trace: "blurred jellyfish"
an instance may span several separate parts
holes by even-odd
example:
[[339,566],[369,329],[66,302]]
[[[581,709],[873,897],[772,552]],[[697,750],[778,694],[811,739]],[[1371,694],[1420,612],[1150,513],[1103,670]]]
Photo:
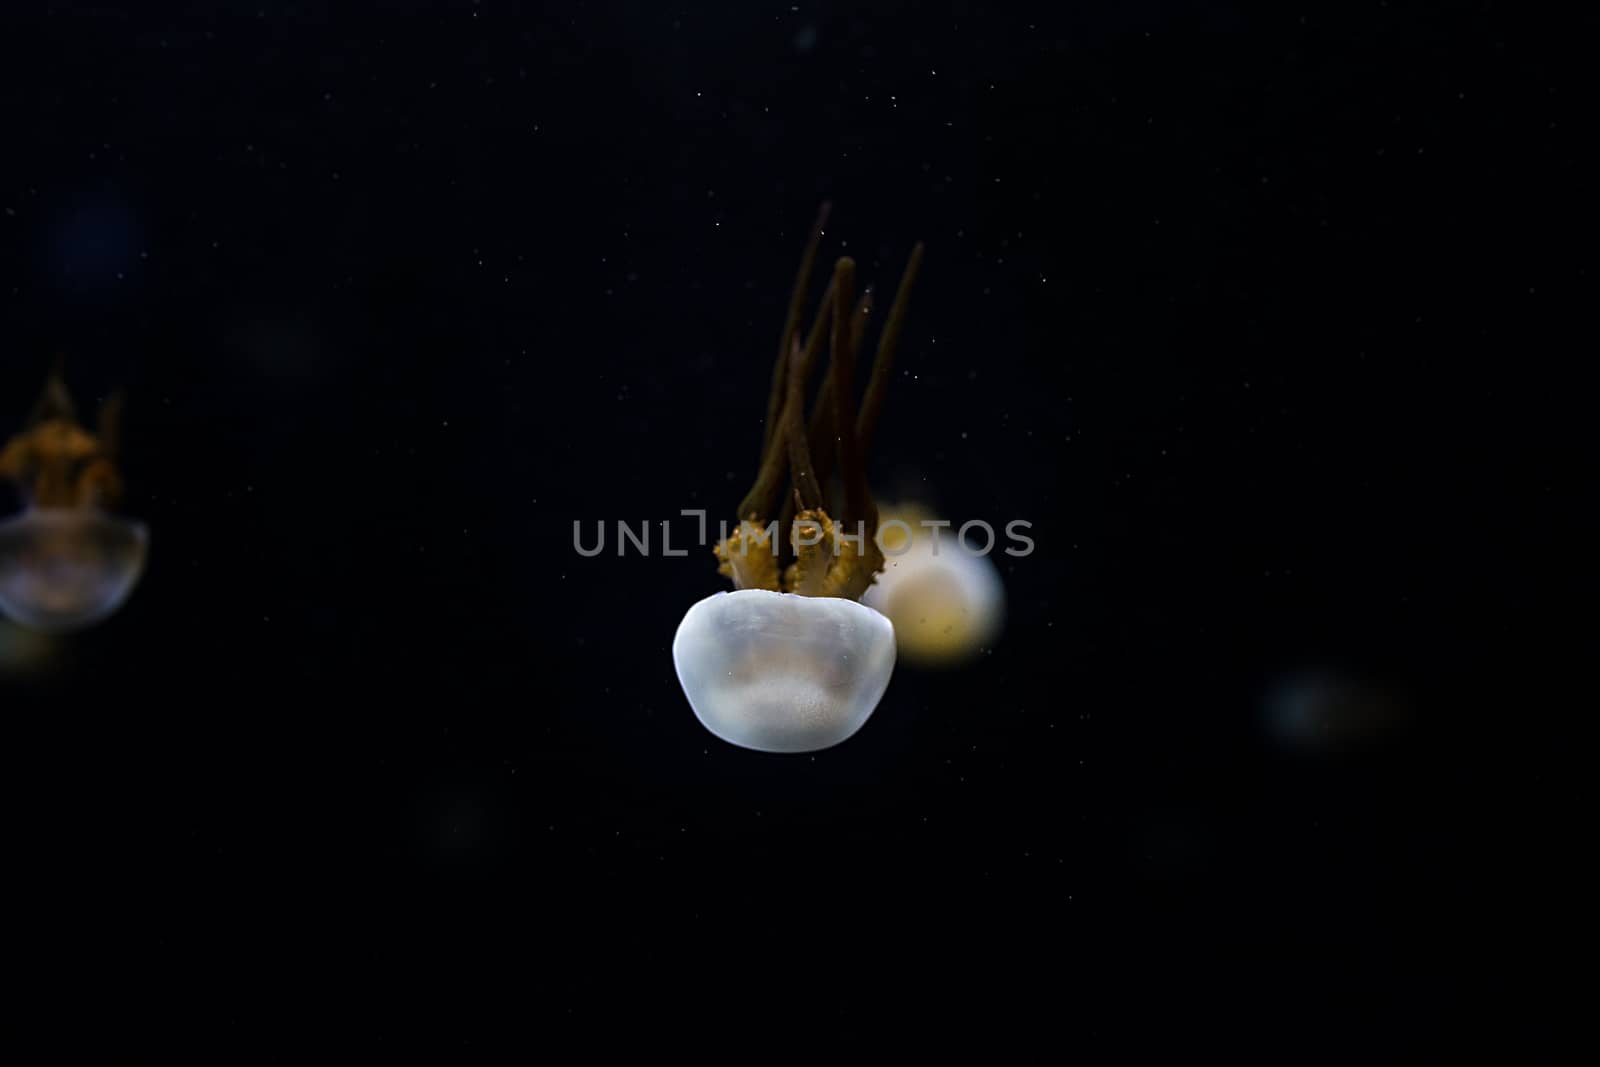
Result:
[[[734,581],[735,591],[717,593],[690,606],[672,643],[675,667],[690,706],[706,729],[732,744],[767,752],[812,752],[846,741],[869,719],[890,682],[896,656],[893,626],[885,616],[857,603],[884,562],[875,540],[879,517],[866,483],[864,458],[881,406],[922,246],[914,248],[877,347],[871,375],[859,411],[854,399],[854,363],[871,307],[870,288],[856,303],[853,259],[839,258],[815,321],[802,346],[799,328],[809,282],[828,209],[825,204],[814,225],[791,297],[768,401],[767,433],[756,483],[738,509],[739,527],[715,547],[720,573]],[[806,387],[825,336],[831,345],[828,370],[809,424],[804,413]],[[828,499],[829,477],[836,472],[842,489],[838,501]],[[789,532],[792,555],[780,556],[779,529]]]
[[883,571],[861,601],[892,620],[900,654],[909,661],[926,666],[961,663],[993,643],[1002,628],[1005,605],[1004,591],[998,569],[988,555],[969,550],[954,537],[920,525],[927,512],[911,504],[884,509],[883,548],[886,558]]
[[145,525],[106,512],[120,496],[122,483],[114,462],[121,403],[114,396],[101,407],[99,436],[88,433],[77,423],[71,399],[57,371],[52,374],[26,429],[0,449],[0,476],[20,484],[25,504],[22,513],[0,522],[0,612],[21,626],[43,633],[68,633],[93,625],[115,612],[128,597],[143,570],[148,538]]
[[1286,749],[1330,753],[1346,751],[1378,741],[1406,725],[1410,712],[1403,698],[1392,689],[1333,671],[1308,671],[1281,678],[1269,691],[1265,707],[1265,725],[1270,735]]

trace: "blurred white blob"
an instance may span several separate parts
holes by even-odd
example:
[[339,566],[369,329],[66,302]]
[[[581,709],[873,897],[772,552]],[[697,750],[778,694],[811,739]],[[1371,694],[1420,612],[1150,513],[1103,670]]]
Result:
[[[976,555],[961,546],[954,535],[918,525],[926,513],[916,507],[883,508],[879,540],[885,554],[884,568],[861,601],[891,619],[901,656],[921,666],[961,663],[995,641],[1003,626],[1005,598],[999,571],[988,555]],[[903,527],[884,525],[896,518],[910,528],[909,536]]]
[[831,747],[851,737],[869,718],[889,684],[896,657],[894,628],[884,616],[851,600],[832,597],[811,597],[758,589],[717,593],[691,606],[679,627],[672,647],[679,680],[696,715],[709,731],[732,744],[761,751],[786,753],[809,752]]
[[1265,706],[1267,731],[1285,748],[1311,752],[1334,752],[1345,751],[1380,740],[1405,724],[1410,714],[1404,700],[1391,689],[1332,671],[1307,671],[1280,679],[1269,692]]
[[20,625],[44,634],[69,633],[89,626],[113,614],[128,597],[143,571],[149,534],[142,523],[111,516],[94,509],[68,508],[32,508],[0,524],[0,612]]

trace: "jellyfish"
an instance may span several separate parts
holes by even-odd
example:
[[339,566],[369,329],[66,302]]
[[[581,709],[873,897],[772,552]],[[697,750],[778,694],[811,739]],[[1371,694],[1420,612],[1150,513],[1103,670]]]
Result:
[[89,433],[79,423],[58,369],[52,373],[25,430],[0,449],[0,477],[18,483],[25,503],[22,513],[0,522],[0,612],[19,625],[41,633],[58,634],[81,630],[110,616],[125,602],[142,572],[149,537],[144,524],[114,515],[109,510],[121,496],[122,483],[115,464],[121,398],[114,396],[101,406],[99,435]]
[[971,552],[955,537],[921,524],[923,509],[910,504],[885,509],[881,542],[887,556],[882,573],[861,600],[888,617],[894,624],[899,654],[909,661],[924,666],[944,666],[962,663],[993,643],[999,634],[1005,611],[1005,595],[998,569],[988,555]]
[[[675,635],[672,652],[679,680],[694,713],[709,732],[735,745],[764,752],[795,753],[821,750],[845,741],[863,727],[888,687],[896,657],[894,626],[886,616],[859,602],[885,561],[877,541],[878,513],[866,482],[864,458],[878,420],[923,246],[914,246],[877,345],[873,366],[859,409],[855,402],[855,360],[872,308],[871,289],[854,298],[855,264],[849,257],[838,258],[814,321],[802,344],[800,325],[828,208],[824,203],[814,224],[794,284],[772,377],[761,461],[755,483],[737,510],[737,527],[714,547],[720,574],[733,580],[734,590],[716,593],[690,606]],[[809,419],[804,412],[807,387],[825,338],[830,350],[828,366]],[[789,531],[786,547],[778,535]]]
[[1304,753],[1344,754],[1383,741],[1406,726],[1411,715],[1404,694],[1397,689],[1356,675],[1329,669],[1305,669],[1279,678],[1269,690],[1264,708],[1266,729],[1283,748]]

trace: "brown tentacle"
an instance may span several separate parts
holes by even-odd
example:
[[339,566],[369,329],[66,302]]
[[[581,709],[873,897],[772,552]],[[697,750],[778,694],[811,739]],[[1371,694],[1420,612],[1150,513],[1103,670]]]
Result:
[[[834,388],[833,368],[831,360],[818,394],[818,402],[812,412],[809,425],[809,440],[818,479],[825,491],[835,470],[835,448],[833,444],[835,422],[834,405],[830,399]],[[858,353],[873,306],[873,289],[868,287],[857,302],[851,325],[851,350]]]
[[[876,519],[865,477],[865,464],[858,449],[853,412],[855,354],[853,349],[855,316],[835,315],[830,365],[834,393],[830,398],[834,411],[836,461],[844,489],[844,503],[839,516],[846,524],[864,519],[875,529]],[[855,263],[846,256],[838,261],[835,274],[835,308],[840,308],[853,289]]]
[[[821,492],[812,463],[802,414],[804,402],[804,386],[814,359],[814,353],[812,359],[802,358],[798,363],[791,361],[787,398],[783,410],[783,432],[787,445],[791,481],[801,510],[821,507]],[[831,305],[835,308],[839,305],[839,293],[836,289]]]
[[763,436],[763,455],[771,445],[780,423],[780,411],[787,389],[788,361],[798,330],[821,238],[831,211],[831,202],[825,201],[820,207],[810,232],[791,294],[772,377]]
[[[788,453],[784,429],[786,416],[781,412],[778,418],[778,432],[765,451],[762,464],[754,485],[739,506],[738,515],[741,519],[759,520],[771,514],[787,470]],[[824,294],[816,324],[808,337],[804,349],[800,351],[798,368],[802,383],[810,377],[821,347],[822,325],[832,310],[833,288],[831,282]],[[792,358],[784,362],[786,366],[794,366]],[[788,386],[786,382],[785,393],[787,397]]]
[[881,412],[885,394],[908,307],[910,294],[919,270],[925,246],[919,241],[911,252],[879,340],[871,375],[856,424],[856,436],[863,454],[869,451]]

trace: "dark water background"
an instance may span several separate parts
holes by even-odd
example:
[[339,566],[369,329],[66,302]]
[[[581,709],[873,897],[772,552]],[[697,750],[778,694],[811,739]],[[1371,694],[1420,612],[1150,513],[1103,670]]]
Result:
[[[56,351],[81,402],[126,389],[127,508],[153,530],[148,573],[121,615],[60,650],[52,671],[0,679],[15,881],[36,892],[18,921],[51,945],[33,988],[70,1019],[88,989],[120,1006],[97,1018],[169,1035],[202,1022],[250,1039],[266,1018],[355,1020],[377,1042],[403,1046],[419,1027],[468,1044],[551,1015],[618,1024],[640,1006],[676,1006],[712,1040],[723,1014],[801,1031],[893,1018],[929,1031],[993,1015],[1075,1040],[1203,1029],[1284,1036],[1293,1051],[1337,1035],[1383,1046],[1513,1019],[1503,996],[1518,980],[1484,961],[1538,939],[1497,887],[1542,859],[1546,824],[1523,820],[1544,668],[1568,652],[1544,605],[1562,567],[1553,530],[1576,515],[1565,436],[1581,402],[1563,369],[1593,347],[1578,301],[1592,283],[1594,180],[1583,159],[1579,36],[1496,5],[1118,5],[485,3],[451,5],[224,4],[207,11],[53,5],[5,14],[0,239],[0,424],[18,427]],[[825,252],[855,255],[862,278],[890,287],[915,239],[929,248],[871,472],[883,496],[916,495],[954,520],[1032,521],[1037,553],[1002,564],[1011,607],[1003,640],[966,670],[929,674],[904,667],[860,736],[816,757],[761,756],[721,744],[695,722],[675,681],[668,646],[686,606],[724,585],[709,558],[577,557],[572,524],[730,515],[754,470],[771,356],[805,229],[822,199],[836,202]],[[1286,742],[1271,724],[1272,693],[1312,671],[1358,683],[1384,724],[1340,745]]]

